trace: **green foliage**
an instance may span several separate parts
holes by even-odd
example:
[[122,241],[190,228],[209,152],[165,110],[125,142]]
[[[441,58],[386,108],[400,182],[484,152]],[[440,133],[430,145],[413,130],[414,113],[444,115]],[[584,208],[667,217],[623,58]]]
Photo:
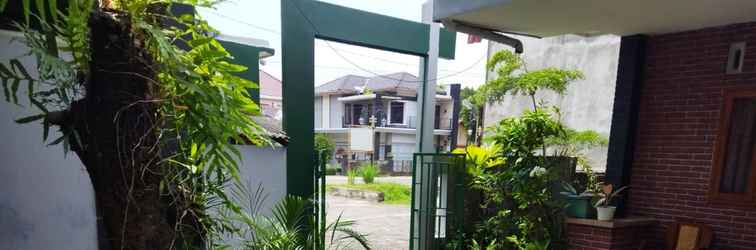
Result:
[[366,184],[370,184],[374,182],[375,177],[380,173],[380,169],[379,168],[376,164],[369,163],[365,163],[360,166],[358,170],[359,174],[362,178],[364,183]]
[[532,242],[520,239],[516,236],[511,236],[506,238],[511,242],[514,243],[518,250],[549,250],[549,245],[551,244],[547,241],[540,241]]
[[630,187],[626,186],[615,189],[614,188],[612,184],[607,184],[602,186],[602,190],[601,191],[598,195],[599,198],[596,202],[594,206],[597,207],[605,207],[610,206],[612,202],[616,197],[620,196],[621,192]]
[[[154,99],[143,101],[157,104],[160,121],[153,122],[159,126],[155,131],[164,146],[177,147],[174,154],[165,156],[159,163],[164,179],[160,189],[169,197],[188,197],[192,204],[187,204],[184,213],[198,215],[202,228],[212,245],[223,233],[236,231],[229,218],[210,215],[204,211],[221,207],[231,212],[240,212],[240,207],[223,192],[227,181],[238,181],[238,165],[242,155],[229,141],[250,141],[256,144],[267,144],[269,139],[262,137],[261,128],[249,117],[259,113],[259,108],[250,98],[248,89],[258,87],[255,83],[239,77],[237,73],[247,69],[243,66],[230,63],[232,56],[210,35],[219,33],[199,16],[174,16],[155,7],[179,3],[201,6],[210,6],[218,1],[202,0],[169,1],[165,0],[125,0],[114,2],[113,7],[127,18],[134,37],[146,47],[155,63],[160,66],[154,68],[157,79],[151,79],[157,88]],[[18,103],[17,93],[21,82],[26,82],[30,101],[37,110],[34,116],[18,119],[20,123],[41,121],[45,129],[43,133],[46,140],[50,125],[47,118],[56,112],[69,110],[74,100],[86,97],[82,90],[90,71],[89,16],[95,6],[94,0],[69,0],[65,14],[51,7],[57,5],[56,0],[35,0],[36,16],[30,8],[30,0],[23,0],[26,23],[17,25],[24,33],[23,41],[30,49],[29,55],[36,57],[39,79],[32,79],[18,60],[12,60],[7,64],[0,63],[0,76],[7,101]],[[70,140],[79,140],[76,132],[63,130],[63,137],[54,140],[51,144],[62,143],[67,151]],[[42,30],[34,30],[30,28],[30,17],[40,18]],[[164,28],[162,19],[170,19],[179,23],[181,28]],[[175,45],[179,41],[188,45],[190,49],[184,50]],[[68,52],[72,57],[61,57],[58,52]],[[51,6],[50,15],[46,15],[44,6]],[[58,48],[56,37],[63,41],[63,46]],[[8,1],[1,0],[0,11]]]
[[608,139],[604,136],[593,130],[588,130],[578,131],[570,128],[566,128],[565,133],[561,136],[547,138],[546,144],[548,145],[550,149],[554,150],[554,155],[563,156],[574,155],[579,153],[583,153],[587,150],[600,146],[604,146],[608,145]]
[[347,182],[349,185],[353,185],[355,184],[355,180],[358,174],[358,171],[354,169],[349,169],[347,172]]
[[472,145],[467,147],[464,149],[455,149],[452,153],[459,154],[466,154],[466,161],[467,173],[471,176],[480,176],[487,170],[504,164],[504,158],[501,157],[502,151],[502,147],[496,144],[494,144],[484,147],[480,147]]
[[[532,110],[526,111],[519,117],[506,118],[491,128],[485,141],[492,143],[488,148],[468,148],[468,172],[472,175],[471,186],[484,194],[483,205],[484,211],[488,211],[480,225],[476,226],[476,240],[489,243],[497,249],[560,249],[564,247],[562,203],[554,198],[551,188],[560,178],[559,173],[564,171],[555,168],[560,166],[547,158],[547,147],[564,156],[574,157],[581,151],[605,142],[597,133],[588,131],[577,131],[566,128],[560,122],[559,110],[537,103],[535,96],[538,91],[549,90],[561,95],[565,93],[570,82],[583,78],[582,73],[578,71],[549,68],[533,71],[527,70],[524,62],[520,56],[509,51],[500,51],[493,55],[487,64],[487,70],[496,72],[497,76],[475,91],[470,99],[483,103],[487,102],[502,101],[505,96],[521,94],[529,96],[532,102]],[[587,161],[583,160],[583,164],[590,171]]]
[[313,205],[310,200],[294,196],[287,196],[273,207],[273,215],[269,217],[258,214],[254,214],[242,217],[245,227],[242,245],[247,249],[274,250],[289,250],[293,249],[310,250],[315,250],[320,237],[326,236],[330,243],[328,249],[334,249],[349,248],[355,242],[364,249],[371,249],[364,235],[351,229],[355,222],[342,220],[340,215],[333,223],[327,224],[322,236],[313,230],[309,230],[305,227],[314,223],[310,210]]
[[478,125],[481,119],[480,114],[485,105],[485,100],[474,88],[464,87],[460,93],[460,97],[462,101],[461,109],[459,114],[461,122],[466,129],[471,129],[477,125]]
[[550,166],[544,157],[534,153],[545,144],[544,138],[560,135],[564,133],[564,128],[551,114],[540,108],[535,111],[527,111],[520,117],[508,118],[503,120],[492,129],[492,134],[489,139],[493,146],[481,148],[469,147],[467,161],[472,176],[471,187],[484,193],[483,210],[493,210],[497,212],[487,215],[482,223],[477,226],[477,238],[483,242],[496,242],[497,248],[517,248],[540,242],[549,242],[562,240],[561,215],[562,204],[554,200],[549,188],[558,178],[557,171],[550,171]]
[[335,164],[328,164],[326,167],[326,175],[336,175],[341,168],[339,165]]
[[568,84],[572,81],[582,79],[583,75],[580,71],[549,68],[533,71],[529,71],[524,67],[524,63],[520,56],[508,50],[496,52],[486,64],[488,71],[496,70],[497,78],[491,80],[481,87],[479,90],[487,101],[501,101],[503,97],[509,94],[521,94],[533,97],[538,90],[547,89],[551,90],[559,94],[563,94],[566,90]]
[[325,155],[326,158],[325,161],[328,162],[331,160],[336,146],[332,139],[325,134],[320,133],[316,133],[314,139],[314,145],[316,152],[320,152]]
[[384,182],[377,182],[370,184],[362,184],[332,185],[328,185],[327,188],[341,187],[345,188],[362,190],[366,190],[378,192],[382,192],[384,195],[384,203],[389,204],[396,204],[409,205],[411,200],[411,186],[396,183]]

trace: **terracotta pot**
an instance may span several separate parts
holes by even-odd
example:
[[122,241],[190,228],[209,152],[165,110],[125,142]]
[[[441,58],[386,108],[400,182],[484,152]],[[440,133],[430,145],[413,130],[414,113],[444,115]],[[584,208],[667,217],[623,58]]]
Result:
[[617,207],[611,206],[601,206],[597,207],[597,220],[606,221],[613,220],[616,208]]

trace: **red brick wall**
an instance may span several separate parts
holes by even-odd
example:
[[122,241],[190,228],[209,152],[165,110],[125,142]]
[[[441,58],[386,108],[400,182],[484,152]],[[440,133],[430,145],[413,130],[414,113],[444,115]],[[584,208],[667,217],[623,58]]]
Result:
[[567,229],[569,245],[569,250],[637,250],[642,243],[642,239],[646,237],[643,231],[647,227],[638,227],[616,228],[612,229],[585,225],[573,224],[567,224]]
[[[748,23],[670,34],[651,36],[648,43],[645,79],[640,101],[639,121],[628,206],[630,215],[654,217],[665,223],[676,219],[701,223],[712,226],[715,232],[714,249],[756,249],[756,208],[740,208],[708,204],[707,200],[714,148],[719,120],[723,88],[749,85],[756,88],[756,23]],[[725,75],[725,68],[730,42],[747,41],[743,74]],[[664,226],[657,226],[654,233],[658,244],[664,236]]]

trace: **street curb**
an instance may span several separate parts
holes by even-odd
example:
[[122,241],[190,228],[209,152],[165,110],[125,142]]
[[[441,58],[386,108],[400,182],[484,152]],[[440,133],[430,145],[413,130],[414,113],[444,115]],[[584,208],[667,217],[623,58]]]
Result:
[[334,187],[329,192],[330,195],[337,196],[354,199],[358,199],[371,201],[378,202],[384,202],[384,193],[380,192],[364,190],[346,188]]

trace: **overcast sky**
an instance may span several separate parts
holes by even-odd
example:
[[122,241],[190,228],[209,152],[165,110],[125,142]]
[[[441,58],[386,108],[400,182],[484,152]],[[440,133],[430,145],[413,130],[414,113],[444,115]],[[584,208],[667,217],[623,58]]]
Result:
[[[275,56],[266,59],[261,69],[280,79],[281,69],[280,0],[231,0],[219,5],[216,9],[199,9],[200,14],[215,28],[224,34],[267,40],[276,52]],[[317,40],[315,50],[315,85],[319,85],[344,75],[350,74],[368,76],[404,71],[417,75],[419,59],[414,56],[382,51],[332,42]],[[485,79],[485,61],[487,42],[467,44],[467,34],[457,34],[456,60],[439,60],[439,84],[461,83],[465,86],[479,86]],[[413,21],[420,21],[422,4],[427,0],[324,0],[326,2]],[[358,68],[368,69],[369,73]],[[348,58],[349,62],[341,58]]]

